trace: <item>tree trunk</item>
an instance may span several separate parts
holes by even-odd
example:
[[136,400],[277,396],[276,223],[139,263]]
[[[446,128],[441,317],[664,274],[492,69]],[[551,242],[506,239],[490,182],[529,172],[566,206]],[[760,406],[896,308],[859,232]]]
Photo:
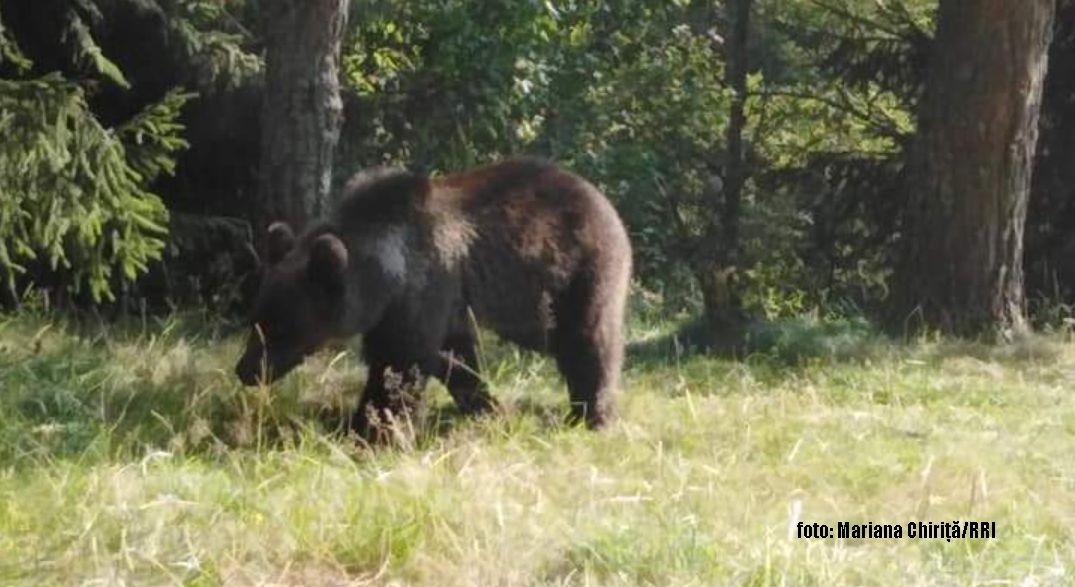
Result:
[[717,338],[722,338],[724,330],[737,328],[741,315],[738,281],[740,210],[743,190],[747,177],[743,143],[743,132],[746,125],[745,107],[747,87],[749,25],[752,0],[730,0],[727,5],[730,32],[725,42],[725,82],[733,92],[725,135],[727,149],[723,184],[720,190],[713,189],[713,211],[719,210],[719,217],[711,226],[712,238],[707,238],[707,250],[703,252],[703,260],[697,270],[706,321]]
[[342,121],[342,102],[339,94],[338,67],[340,46],[347,22],[348,0],[270,0],[264,3],[266,42],[266,73],[261,115],[262,137],[260,164],[260,205],[254,216],[258,230],[262,232],[271,221],[284,220],[299,228],[322,213],[331,186],[333,159]]
[[994,329],[1006,333],[1026,327],[1023,282],[1023,236],[1040,106],[1055,0],[941,0],[934,51],[919,115],[919,135],[910,170],[910,189],[901,256],[893,283],[893,318],[897,328],[928,326],[967,336]]

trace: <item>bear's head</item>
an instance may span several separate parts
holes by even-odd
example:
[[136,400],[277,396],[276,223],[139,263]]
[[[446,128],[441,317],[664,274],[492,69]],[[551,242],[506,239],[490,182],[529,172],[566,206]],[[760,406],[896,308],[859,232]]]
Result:
[[349,260],[348,249],[338,236],[330,232],[315,233],[298,241],[288,225],[279,221],[269,227],[267,240],[268,260],[254,307],[251,331],[244,352],[234,370],[245,386],[271,382],[283,376],[331,339],[341,336],[340,328],[344,321],[346,278]]

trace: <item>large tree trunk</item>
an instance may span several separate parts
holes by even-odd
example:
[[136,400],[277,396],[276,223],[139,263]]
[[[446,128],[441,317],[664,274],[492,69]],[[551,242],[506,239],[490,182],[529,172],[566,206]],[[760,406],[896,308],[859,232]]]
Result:
[[1023,236],[1040,106],[1055,0],[942,0],[933,55],[919,117],[919,139],[911,164],[910,185],[902,254],[893,283],[893,316],[899,327],[924,325],[959,334],[973,334],[994,329],[1004,332],[1024,328]]
[[725,41],[725,82],[733,92],[725,136],[727,148],[723,184],[719,192],[713,190],[714,213],[719,209],[718,221],[713,223],[710,230],[716,238],[707,238],[707,249],[697,270],[699,285],[702,293],[705,318],[714,336],[718,340],[738,333],[727,333],[722,331],[738,328],[741,315],[738,281],[740,209],[743,189],[748,176],[744,155],[743,134],[746,125],[745,106],[747,93],[748,49],[750,18],[752,0],[731,0],[726,4],[730,31]]
[[255,216],[259,231],[264,231],[268,223],[275,220],[285,220],[298,228],[322,213],[331,186],[333,158],[342,122],[342,104],[339,93],[338,66],[341,39],[346,29],[348,0],[270,0],[264,3],[267,50],[265,85],[262,106],[262,139],[260,163],[260,204]]

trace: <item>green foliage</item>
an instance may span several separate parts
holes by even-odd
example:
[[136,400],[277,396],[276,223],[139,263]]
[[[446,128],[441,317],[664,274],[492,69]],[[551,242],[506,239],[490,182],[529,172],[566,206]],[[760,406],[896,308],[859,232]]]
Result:
[[360,166],[384,162],[408,163],[420,167],[444,170],[459,169],[522,149],[532,137],[535,95],[540,93],[535,86],[546,66],[539,61],[552,47],[555,24],[546,6],[503,0],[479,4],[457,0],[434,2],[366,2],[355,4],[354,28],[343,54],[344,78],[358,103],[354,111],[362,113],[348,134],[356,140],[346,144],[340,172],[344,174]]
[[757,136],[767,164],[755,178],[775,208],[785,210],[785,221],[777,224],[793,237],[772,239],[768,251],[776,266],[794,267],[794,275],[785,274],[768,289],[783,290],[792,297],[804,295],[807,308],[849,298],[866,307],[875,306],[887,295],[886,281],[890,272],[890,247],[899,228],[903,162],[914,128],[913,111],[921,85],[921,65],[928,50],[932,16],[936,3],[931,0],[907,0],[885,4],[846,0],[791,2],[770,11],[785,63],[799,74],[780,73],[780,84],[765,91]]
[[[354,90],[362,120],[347,134],[362,141],[346,145],[341,172],[384,160],[439,170],[455,170],[517,152],[538,152],[567,163],[597,182],[617,201],[633,228],[640,269],[651,276],[679,254],[667,221],[668,200],[650,197],[664,179],[703,187],[710,173],[692,164],[710,155],[718,138],[726,98],[718,86],[719,62],[709,40],[691,33],[683,23],[683,6],[630,3],[613,7],[592,1],[558,5],[510,2],[478,4],[449,2],[366,3],[344,57],[347,81]],[[625,22],[636,23],[640,29],[619,32]],[[637,87],[650,87],[652,91],[637,93]],[[678,27],[670,36],[664,27]]]
[[[573,2],[556,4],[502,2],[479,6],[464,2],[413,0],[401,3],[365,2],[355,5],[354,31],[343,56],[357,116],[346,136],[340,172],[384,161],[452,171],[519,151],[543,153],[590,177],[614,200],[631,230],[638,270],[646,287],[680,295],[665,296],[691,306],[693,261],[710,247],[721,217],[719,205],[724,169],[724,133],[731,99],[724,82],[723,7],[687,2]],[[884,5],[847,0],[756,3],[750,53],[751,70],[745,136],[751,178],[745,187],[742,223],[743,296],[750,310],[766,315],[791,315],[835,298],[883,295],[886,267],[884,229],[870,213],[895,183],[906,139],[914,131],[911,111],[917,86],[913,76],[934,2],[909,0]],[[816,241],[837,234],[856,237],[828,243]]]
[[263,70],[261,56],[247,47],[254,41],[253,35],[229,10],[230,3],[242,7],[242,2],[223,2],[215,0],[118,0],[128,9],[132,8],[157,17],[165,43],[185,70],[185,81],[189,86],[207,90],[211,89],[226,90],[256,83]]
[[[174,91],[117,129],[105,128],[88,108],[83,88],[56,73],[34,78],[0,80],[0,132],[6,137],[0,155],[0,272],[13,289],[16,277],[33,265],[35,277],[51,272],[58,284],[76,292],[86,292],[93,300],[112,299],[114,285],[134,279],[163,250],[167,212],[159,198],[147,190],[150,182],[160,174],[174,170],[174,154],[187,145],[179,136],[182,127],[176,122],[181,108],[190,95]],[[109,67],[98,72],[120,83]],[[89,46],[92,41],[80,37],[79,45]]]
[[144,184],[151,183],[163,174],[174,175],[176,163],[174,154],[189,147],[189,143],[180,136],[184,127],[178,120],[178,116],[186,102],[196,96],[192,93],[172,90],[156,103],[152,104],[116,129],[116,133],[126,148],[128,162],[132,169],[139,174],[139,180]]
[[20,50],[16,43],[11,39],[4,26],[2,20],[0,20],[0,66],[11,65],[16,72],[23,73],[32,68],[32,63]]
[[[594,181],[614,200],[631,230],[640,285],[680,309],[697,309],[696,265],[710,255],[722,229],[725,135],[732,95],[724,82],[725,37],[729,26],[723,3],[680,1],[469,2],[462,0],[354,0],[342,61],[347,123],[338,154],[337,173],[340,178],[367,165],[391,163],[437,172],[453,171],[525,151],[563,162]],[[764,317],[791,316],[847,298],[867,308],[885,295],[892,235],[899,232],[898,186],[927,48],[935,0],[755,0],[751,27],[745,144],[748,172],[741,213],[740,294],[749,311]],[[123,83],[167,88],[180,82],[209,98],[237,88],[251,99],[228,104],[221,117],[256,103],[256,79],[260,72],[259,3],[241,0],[69,0],[66,34],[80,72],[103,81],[113,96]],[[192,174],[170,185],[170,199],[185,210],[212,209],[214,214],[241,216],[248,207],[242,172],[228,172],[236,186],[217,186],[218,169],[206,166],[207,156],[191,157],[192,168],[173,170],[171,153],[182,147],[176,127],[143,131],[144,122],[178,106],[166,101],[133,120],[116,124],[115,133],[144,188],[160,174]],[[95,47],[138,47],[135,37],[109,27],[129,13],[139,15],[166,74],[113,75],[113,64]],[[200,111],[194,148],[219,149],[220,135],[243,134]],[[93,108],[108,112],[112,104],[88,94]],[[121,104],[118,116],[97,116],[108,121],[131,116]],[[256,165],[255,161],[235,161],[234,170]]]
[[101,76],[126,89],[132,87],[118,66],[105,55],[91,33],[90,25],[85,21],[89,20],[99,23],[103,18],[99,9],[91,0],[74,0],[66,13],[66,25],[60,42],[73,44],[76,60],[92,72]]

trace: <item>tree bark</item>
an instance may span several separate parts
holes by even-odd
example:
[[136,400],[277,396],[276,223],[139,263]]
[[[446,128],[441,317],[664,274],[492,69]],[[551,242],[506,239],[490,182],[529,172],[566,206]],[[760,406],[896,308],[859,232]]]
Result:
[[299,228],[322,213],[331,187],[334,151],[339,138],[342,121],[342,103],[339,92],[339,51],[347,21],[349,1],[345,0],[270,0],[265,3],[266,68],[261,117],[262,135],[259,178],[260,204],[255,216],[258,230],[262,232],[271,221],[284,220]]
[[748,48],[751,6],[753,0],[730,0],[727,4],[729,33],[725,41],[725,83],[733,92],[725,134],[726,150],[723,185],[720,190],[713,190],[713,207],[717,217],[711,225],[711,233],[702,262],[697,270],[705,317],[714,335],[720,338],[723,330],[736,329],[742,315],[738,289],[740,212],[743,189],[748,176],[744,155],[743,134],[746,125],[745,106],[747,92]]
[[1043,82],[1045,77],[1055,0],[941,0],[933,57],[919,114],[919,137],[910,165],[910,190],[902,240],[902,252],[893,281],[893,324],[899,328],[931,327],[966,336],[997,329],[1004,333],[1025,328],[1025,305],[1023,279],[1023,238]]

